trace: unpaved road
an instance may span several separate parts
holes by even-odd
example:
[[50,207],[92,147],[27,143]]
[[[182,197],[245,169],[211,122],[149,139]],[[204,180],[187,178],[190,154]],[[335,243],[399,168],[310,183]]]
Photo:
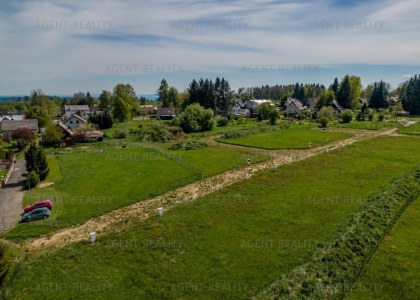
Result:
[[244,180],[260,171],[270,169],[279,166],[308,158],[319,154],[341,148],[359,141],[383,135],[390,135],[396,132],[396,129],[376,131],[354,131],[358,133],[348,139],[336,141],[324,146],[306,150],[274,151],[270,151],[271,159],[267,161],[248,166],[241,169],[231,170],[221,174],[210,177],[147,200],[142,201],[89,220],[84,224],[69,228],[63,229],[52,234],[35,239],[24,244],[24,248],[34,253],[38,250],[51,250],[55,248],[60,248],[72,243],[88,239],[89,232],[95,231],[99,236],[108,234],[112,232],[118,232],[155,214],[158,207],[164,207],[165,213],[173,207],[182,203],[186,203],[240,181]]
[[25,159],[21,159],[16,162],[13,170],[11,174],[8,182],[5,188],[0,191],[0,231],[8,230],[14,227],[21,219],[20,215],[22,212],[22,203],[23,197],[25,190],[25,183],[26,177],[22,177],[22,173],[26,170],[25,165]]

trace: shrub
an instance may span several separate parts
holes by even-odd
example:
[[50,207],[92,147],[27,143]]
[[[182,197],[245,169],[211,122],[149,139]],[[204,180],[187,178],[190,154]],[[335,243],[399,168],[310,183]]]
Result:
[[271,125],[275,125],[276,121],[280,118],[279,114],[277,110],[274,109],[269,112],[269,124]]
[[[4,292],[1,294],[0,298],[5,299],[5,291],[8,285],[11,278],[13,272],[13,268],[15,265],[15,252],[6,243],[2,242],[0,242],[0,292]],[[4,296],[4,298],[2,297],[1,296]]]
[[291,273],[284,275],[256,298],[263,299],[342,299],[345,285],[351,286],[380,244],[383,239],[389,232],[393,225],[407,206],[420,195],[420,170],[418,166],[413,172],[397,180],[387,187],[383,192],[369,197],[366,202],[348,221],[341,226],[329,241],[318,244],[311,258],[304,264],[295,268]]
[[374,111],[372,109],[368,109],[368,119],[369,121],[373,121],[374,117]]
[[349,123],[351,122],[353,118],[353,114],[351,110],[347,109],[345,109],[340,115],[341,118],[343,123]]
[[382,122],[384,119],[385,118],[385,114],[381,112],[378,116],[378,121]]
[[325,117],[329,119],[330,120],[332,119],[334,115],[334,111],[332,107],[328,106],[323,106],[325,107],[322,107],[319,113],[319,118]]
[[227,126],[229,121],[227,117],[222,117],[217,121],[217,125],[220,126]]
[[191,140],[191,141],[178,142],[170,147],[169,149],[172,150],[195,150],[203,148],[208,146],[206,143],[195,140]]
[[114,138],[117,139],[122,139],[127,137],[127,131],[124,129],[120,129],[116,131],[115,131],[113,135]]
[[322,117],[319,119],[319,123],[320,123],[322,128],[326,128],[328,126],[329,120],[327,117]]
[[169,126],[159,121],[154,123],[150,126],[141,128],[132,132],[137,135],[140,141],[147,142],[165,142],[183,134],[182,128],[175,126]]
[[213,115],[215,115],[211,109],[206,109],[197,103],[195,103],[186,107],[186,109],[178,116],[179,120],[180,127],[182,128],[185,133],[195,132],[199,132],[208,131],[212,129],[214,125]]
[[29,172],[28,177],[29,175],[29,187],[27,188],[33,188],[37,186],[40,180],[39,174],[34,171],[30,171],[32,172]]
[[356,120],[359,121],[364,121],[365,117],[364,113],[362,112],[364,111],[359,111],[356,116]]

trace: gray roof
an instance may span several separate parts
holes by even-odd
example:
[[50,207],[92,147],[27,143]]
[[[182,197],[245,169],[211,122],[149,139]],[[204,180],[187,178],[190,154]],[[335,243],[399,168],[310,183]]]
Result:
[[3,120],[1,123],[1,131],[15,131],[16,129],[23,128],[27,128],[31,130],[38,130],[38,120],[36,119],[28,119],[24,120]]
[[90,109],[88,105],[65,105],[64,108],[65,111],[69,111],[67,110],[74,111],[90,111]]
[[157,111],[156,115],[159,116],[167,116],[165,115],[171,116],[175,116],[176,114],[175,115],[175,110],[172,108],[159,108]]

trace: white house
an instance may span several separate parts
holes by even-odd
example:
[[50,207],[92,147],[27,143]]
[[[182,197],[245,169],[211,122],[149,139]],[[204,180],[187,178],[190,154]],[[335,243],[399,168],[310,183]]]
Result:
[[232,108],[232,113],[237,116],[241,115],[247,117],[251,116],[250,115],[250,109],[247,108],[243,103],[237,102]]
[[91,113],[90,109],[88,105],[65,105],[64,108],[65,113],[64,118],[64,119],[68,119],[70,117],[74,114],[76,114],[80,116],[81,117],[87,118],[89,117]]
[[89,122],[78,115],[77,114],[73,114],[62,123],[69,129],[72,130],[80,126],[80,125],[88,123]]
[[292,98],[288,98],[286,104],[285,112],[290,115],[296,115],[303,111],[304,111],[304,107],[300,100]]
[[21,121],[25,119],[25,116],[22,114],[3,114],[1,115],[0,116],[0,122],[4,120],[17,121]]

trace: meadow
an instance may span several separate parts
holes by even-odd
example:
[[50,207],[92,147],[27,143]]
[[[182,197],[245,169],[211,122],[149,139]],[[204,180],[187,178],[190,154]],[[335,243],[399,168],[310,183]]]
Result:
[[401,128],[397,131],[402,134],[416,135],[420,135],[420,123],[417,123],[417,124],[410,126],[402,128]]
[[377,130],[387,128],[391,128],[400,127],[400,123],[393,121],[381,121],[383,122],[375,121],[357,121],[353,120],[352,122],[348,123],[341,123],[334,125],[335,127],[342,128],[362,129],[367,130]]
[[418,298],[418,292],[420,288],[419,276],[420,246],[420,239],[418,229],[420,225],[420,198],[418,198],[406,209],[390,233],[374,255],[370,262],[365,268],[364,272],[349,290],[346,299],[381,299],[386,295],[387,299],[414,299]]
[[248,179],[166,212],[163,217],[156,216],[125,231],[100,238],[96,243],[80,242],[40,257],[21,260],[20,271],[13,283],[16,298],[41,297],[45,299],[62,298],[107,299],[111,296],[116,299],[138,298],[157,299],[247,299],[257,294],[272,282],[307,260],[318,243],[331,239],[339,226],[344,223],[365,201],[368,195],[378,192],[396,178],[409,171],[420,162],[419,143],[417,139],[401,137],[382,137],[358,143],[302,161],[260,173]]
[[307,149],[313,147],[321,146],[333,141],[350,137],[351,134],[343,132],[336,132],[324,130],[304,125],[291,125],[290,127],[268,132],[264,132],[242,138],[218,138],[217,141],[224,143],[250,147],[274,150],[275,149]]
[[43,199],[49,199],[55,203],[50,219],[38,222],[19,224],[5,235],[12,239],[22,239],[47,233],[60,228],[82,223],[90,218],[101,215],[112,210],[164,193],[202,178],[220,173],[226,170],[245,166],[249,158],[253,163],[258,162],[268,157],[248,151],[211,146],[196,150],[182,150],[172,151],[163,149],[160,145],[133,143],[128,144],[125,148],[110,144],[98,143],[87,146],[79,146],[62,150],[50,151],[49,160],[51,170],[47,181],[56,183],[45,187],[32,189],[24,194],[24,205]]

